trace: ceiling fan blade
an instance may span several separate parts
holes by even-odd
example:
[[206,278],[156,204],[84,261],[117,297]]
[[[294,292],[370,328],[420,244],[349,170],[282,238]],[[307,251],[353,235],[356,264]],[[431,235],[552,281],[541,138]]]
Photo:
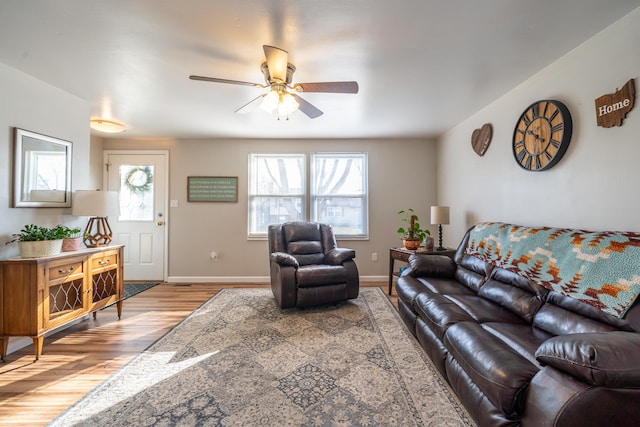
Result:
[[260,105],[260,101],[265,95],[266,94],[262,94],[255,98],[250,101],[236,110],[235,109],[235,113],[244,114],[249,113],[253,111]]
[[199,76],[195,75],[191,75],[188,77],[192,80],[196,80],[209,82],[213,82],[231,84],[248,86],[252,86],[261,88],[265,88],[267,86],[260,84],[254,83],[241,81],[224,79],[209,77]]
[[321,116],[324,113],[310,103],[299,96],[295,94],[292,94],[294,98],[295,98],[299,105],[299,110],[306,114],[309,118],[313,119]]
[[354,94],[358,93],[359,87],[357,82],[353,81],[345,81],[343,82],[327,82],[305,83],[298,83],[294,85],[294,90],[301,92],[314,92],[337,93],[347,93]]
[[272,80],[278,80],[281,82],[286,83],[287,79],[288,52],[279,48],[267,45],[263,45],[266,61],[269,71],[270,76]]

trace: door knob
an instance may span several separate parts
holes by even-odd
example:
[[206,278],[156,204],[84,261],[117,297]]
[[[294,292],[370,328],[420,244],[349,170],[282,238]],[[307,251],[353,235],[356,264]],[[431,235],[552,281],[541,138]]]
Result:
[[163,221],[158,221],[156,224],[159,226],[161,226],[165,224]]

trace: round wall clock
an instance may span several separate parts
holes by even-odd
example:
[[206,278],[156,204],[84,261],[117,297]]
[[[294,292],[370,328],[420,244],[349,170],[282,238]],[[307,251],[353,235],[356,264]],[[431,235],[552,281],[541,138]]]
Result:
[[568,108],[561,102],[554,100],[542,100],[533,103],[522,113],[516,125],[513,136],[513,153],[516,160],[521,167],[530,171],[541,171],[549,169],[557,164],[567,150],[572,134],[572,120]]

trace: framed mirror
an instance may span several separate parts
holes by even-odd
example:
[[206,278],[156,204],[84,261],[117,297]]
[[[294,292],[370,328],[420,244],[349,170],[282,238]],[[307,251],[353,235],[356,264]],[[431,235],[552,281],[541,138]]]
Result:
[[72,142],[39,134],[14,127],[14,168],[13,172],[14,184],[14,207],[71,207],[71,176]]

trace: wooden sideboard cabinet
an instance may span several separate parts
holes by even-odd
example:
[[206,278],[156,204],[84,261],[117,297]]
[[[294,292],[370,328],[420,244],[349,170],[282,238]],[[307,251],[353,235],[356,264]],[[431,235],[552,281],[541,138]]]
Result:
[[42,353],[44,336],[47,332],[93,312],[110,304],[117,303],[117,316],[121,318],[123,295],[123,245],[84,249],[41,258],[15,258],[0,260],[0,332],[2,359],[6,358],[9,337],[24,336],[33,338],[36,361]]

